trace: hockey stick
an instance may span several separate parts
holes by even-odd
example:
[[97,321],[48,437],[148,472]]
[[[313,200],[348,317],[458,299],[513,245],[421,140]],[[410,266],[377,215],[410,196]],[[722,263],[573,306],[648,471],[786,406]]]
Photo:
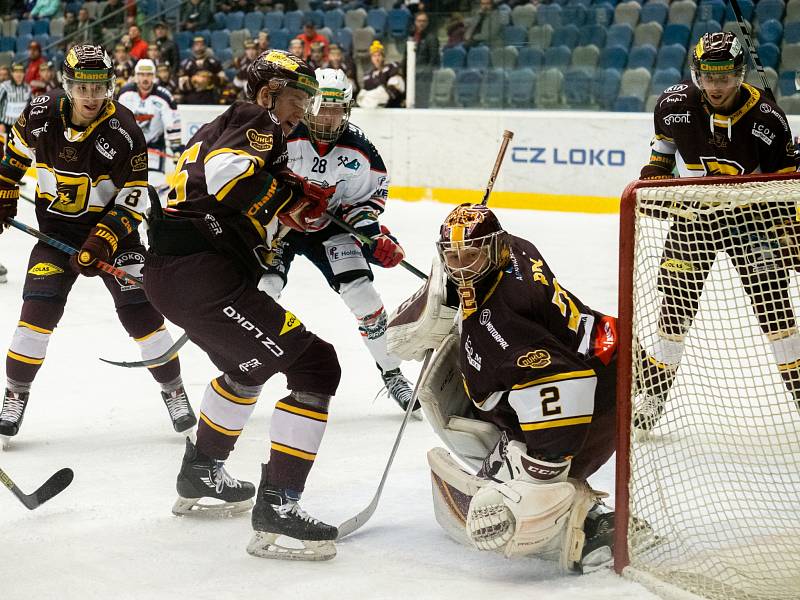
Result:
[[74,475],[73,471],[69,468],[63,468],[54,474],[43,484],[31,494],[26,494],[20,490],[7,474],[0,468],[0,480],[29,510],[33,510],[64,490],[72,482]]
[[[354,516],[339,525],[337,539],[339,540],[354,532],[365,524],[371,517],[375,511],[405,428],[417,399],[420,382],[433,354],[433,349],[427,349],[425,355],[421,371],[405,414],[377,490],[368,506]],[[482,204],[486,205],[490,196],[508,145],[514,133],[506,129],[503,134],[503,139],[483,197]]]
[[[330,212],[325,213],[331,220],[331,221],[358,239],[358,241],[367,246],[372,247],[376,241],[360,233],[353,227]],[[428,277],[423,272],[404,260],[401,260],[400,265],[413,274],[422,279],[427,279]]]
[[[62,251],[71,256],[79,252],[74,248],[41,232],[34,228],[18,221],[12,218],[8,218],[6,223]],[[132,276],[123,270],[101,260],[97,260],[95,264],[97,268],[126,282],[137,287],[143,287],[143,283],[141,279]]]
[[764,68],[757,53],[755,46],[753,43],[749,28],[743,16],[737,0],[730,0],[731,5],[741,36],[744,40],[754,66],[760,78],[762,85],[770,100],[775,102],[775,98],[772,90],[767,80]]

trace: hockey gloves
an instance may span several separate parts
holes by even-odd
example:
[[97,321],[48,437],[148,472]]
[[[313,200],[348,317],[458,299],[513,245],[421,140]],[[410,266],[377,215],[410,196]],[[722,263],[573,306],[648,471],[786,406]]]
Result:
[[335,186],[323,188],[298,176],[291,174],[285,179],[285,183],[291,187],[293,192],[293,197],[289,204],[277,215],[281,224],[297,231],[306,231],[309,224],[324,215],[327,209],[329,200],[335,192]]
[[405,257],[404,251],[395,238],[390,233],[387,227],[381,225],[381,233],[373,238],[374,243],[372,247],[372,253],[374,258],[385,268],[389,268],[397,266]]
[[15,187],[14,188],[0,187],[0,234],[8,226],[5,222],[7,219],[15,217],[17,213],[17,206],[19,195],[19,188]]
[[92,229],[89,235],[77,253],[70,258],[70,264],[73,270],[78,273],[88,277],[99,275],[102,271],[97,266],[97,261],[110,262],[117,248],[117,238],[109,229],[102,225],[98,225]]

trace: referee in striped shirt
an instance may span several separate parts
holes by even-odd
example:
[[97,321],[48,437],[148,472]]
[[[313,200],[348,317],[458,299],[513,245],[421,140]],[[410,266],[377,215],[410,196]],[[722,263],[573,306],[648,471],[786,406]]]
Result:
[[7,144],[9,136],[7,134],[25,107],[31,96],[31,90],[29,85],[24,82],[25,70],[24,66],[18,62],[12,65],[10,79],[0,83],[0,124],[2,124],[5,136],[4,151]]

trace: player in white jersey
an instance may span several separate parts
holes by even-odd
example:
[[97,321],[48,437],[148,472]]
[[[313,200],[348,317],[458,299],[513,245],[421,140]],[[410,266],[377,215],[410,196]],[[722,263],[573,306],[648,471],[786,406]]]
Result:
[[[148,169],[151,173],[150,182],[158,189],[166,169],[167,147],[170,155],[178,156],[182,152],[181,141],[181,124],[177,106],[170,91],[155,82],[156,68],[151,59],[141,59],[136,63],[133,82],[129,82],[120,89],[119,102],[132,111],[144,135],[148,150]],[[162,174],[161,179],[158,174]]]
[[316,76],[324,98],[318,116],[307,115],[287,139],[289,168],[299,177],[326,188],[335,186],[335,192],[328,202],[328,211],[374,241],[371,247],[361,243],[325,215],[308,225],[305,232],[291,231],[274,246],[273,262],[258,287],[277,299],[286,283],[291,262],[296,254],[305,255],[320,270],[357,319],[360,333],[368,349],[375,360],[390,396],[405,410],[412,397],[411,387],[399,368],[401,360],[387,354],[386,335],[387,316],[381,299],[372,282],[373,278],[370,262],[387,268],[396,266],[404,257],[404,252],[385,226],[379,225],[378,216],[383,212],[388,193],[388,177],[382,158],[363,132],[348,121],[352,99],[352,86],[342,69],[316,69]]

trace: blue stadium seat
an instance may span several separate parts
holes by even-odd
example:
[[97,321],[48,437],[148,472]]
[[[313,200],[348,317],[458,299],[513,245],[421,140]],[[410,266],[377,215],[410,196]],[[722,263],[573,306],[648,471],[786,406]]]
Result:
[[230,47],[230,32],[224,29],[223,30],[213,31],[211,37],[211,47],[217,56],[220,50]]
[[262,12],[258,11],[253,11],[245,14],[243,26],[249,31],[251,36],[255,38],[262,29],[264,16]]
[[608,68],[610,69],[598,69],[595,74],[592,80],[592,96],[596,104],[603,110],[610,110],[618,95],[621,82],[621,72],[616,69]]
[[569,66],[571,58],[571,50],[566,46],[560,45],[562,46],[552,46],[545,50],[544,63],[545,68],[555,67],[556,68],[565,69]]
[[284,13],[280,11],[272,11],[264,14],[263,19],[263,25],[264,29],[270,32],[284,28],[283,27]]
[[584,25],[587,21],[588,15],[588,11],[586,7],[580,4],[572,3],[562,6],[561,18],[561,22],[565,24],[572,24],[578,27]]
[[657,52],[655,47],[648,44],[635,47],[630,51],[627,66],[629,68],[644,67],[651,71],[652,71],[656,58]]
[[241,11],[235,11],[237,12],[232,12],[227,15],[225,23],[225,28],[231,31],[239,30],[243,28],[244,20],[244,13]]
[[284,50],[288,49],[289,42],[292,37],[287,29],[282,28],[276,30],[270,31],[270,44],[272,48]]
[[632,26],[626,23],[620,23],[612,25],[608,30],[606,41],[606,47],[619,46],[627,50],[630,48],[633,38],[634,29]]
[[592,44],[600,48],[606,47],[606,28],[597,24],[588,24],[580,27],[580,32],[578,45],[588,45]]
[[383,38],[387,28],[387,19],[388,19],[386,10],[382,8],[373,8],[368,11],[366,24],[375,30],[376,37]]
[[613,104],[613,111],[618,112],[642,112],[644,109],[644,104],[641,98],[630,96],[626,96],[622,97],[618,97]]
[[304,12],[304,22],[310,20],[312,21],[317,29],[320,29],[325,26],[325,13],[320,9],[315,9]]
[[482,72],[477,69],[463,69],[457,73],[454,91],[456,103],[465,108],[476,107],[480,104],[480,93],[483,79]]
[[519,49],[517,64],[518,68],[540,69],[544,62],[544,53],[542,49],[526,46]]
[[325,12],[324,26],[329,28],[334,32],[344,27],[345,19],[345,13],[340,9],[333,9]]
[[721,32],[721,27],[718,22],[711,20],[707,20],[705,21],[696,21],[692,27],[689,39],[689,44],[693,46],[701,38],[703,34],[708,33]]
[[33,39],[33,35],[27,34],[25,35],[18,35],[16,39],[16,53],[25,53],[30,43]]
[[216,58],[220,61],[224,68],[229,68],[233,61],[233,51],[229,46],[224,48],[220,48],[219,51],[215,51]]
[[511,71],[508,75],[508,106],[515,108],[532,108],[536,81],[536,73],[531,69],[519,68]]
[[35,22],[29,19],[27,20],[19,20],[17,27],[17,36],[29,35],[33,36],[33,30]]
[[795,81],[796,73],[793,69],[792,71],[784,71],[780,73],[778,84],[781,97],[782,96],[789,96],[797,93]]
[[783,25],[778,20],[770,19],[761,23],[758,32],[758,44],[771,43],[776,45],[780,45],[783,37]]
[[686,57],[687,51],[685,46],[678,44],[673,44],[669,45],[663,45],[658,52],[656,67],[657,70],[672,68],[676,69],[678,72],[682,72],[686,62]]
[[412,20],[410,11],[406,8],[394,8],[388,11],[387,16],[387,28],[389,33],[392,37],[405,40],[409,33]]
[[678,44],[686,48],[689,42],[690,30],[686,25],[675,23],[670,23],[665,27],[663,36],[662,37],[662,46]]
[[566,72],[564,79],[563,90],[566,103],[571,107],[576,108],[580,108],[587,107],[592,104],[591,89],[591,78],[588,72],[582,68],[572,68]]
[[725,3],[721,0],[701,0],[698,6],[695,19],[698,20],[712,20],[721,23],[724,18],[726,7]]
[[303,12],[299,10],[286,12],[284,15],[283,28],[287,29],[291,37],[298,35],[302,30],[305,16]]
[[192,55],[191,49],[187,48],[183,48],[179,49],[179,59],[181,62],[191,57]]
[[484,70],[489,68],[490,62],[490,49],[486,46],[477,46],[470,48],[467,54],[466,63],[467,68]]
[[526,45],[528,40],[528,30],[520,26],[513,25],[509,25],[503,28],[503,43],[507,46],[512,46],[521,47]]
[[0,38],[0,52],[16,52],[16,37],[10,36],[4,36]]
[[538,25],[543,25],[547,24],[551,25],[554,29],[562,24],[561,12],[562,12],[561,6],[557,4],[540,4],[537,10],[537,16],[536,20]]
[[83,3],[82,0],[77,1],[70,1],[65,4],[65,12],[70,12],[75,13],[76,17]]
[[763,66],[766,67],[771,67],[777,71],[780,58],[780,49],[775,44],[767,43],[759,46],[757,50]]
[[212,29],[224,29],[226,26],[227,14],[223,12],[217,12],[213,14],[213,18]]
[[351,53],[353,46],[353,34],[351,29],[347,27],[343,27],[337,30],[334,30],[333,41],[341,47],[347,53]]
[[659,95],[667,88],[680,82],[682,78],[682,75],[680,70],[673,68],[668,68],[664,69],[656,69],[653,74],[650,85],[649,94]]
[[490,68],[486,75],[484,86],[484,102],[487,108],[502,108],[506,102],[507,95],[508,79],[507,71],[502,68]]
[[33,35],[48,34],[50,33],[49,28],[50,22],[48,18],[43,18],[34,22],[33,30],[32,33]]
[[655,22],[663,26],[666,21],[668,14],[668,6],[661,2],[654,2],[650,1],[643,5],[640,14],[640,23]]
[[442,53],[441,68],[450,68],[456,70],[463,68],[466,61],[466,52],[464,48],[460,46],[453,46],[455,47],[445,48]]
[[551,46],[558,46],[563,45],[573,50],[578,44],[580,35],[578,26],[573,24],[567,24],[555,29],[551,41]]
[[[751,22],[754,11],[754,2],[751,0],[738,0],[738,4],[743,17],[746,21]],[[726,8],[725,21],[735,21],[736,19],[732,6],[729,2]]]
[[795,21],[791,22],[786,22],[784,30],[783,39],[784,43],[791,44],[800,42],[800,21]]
[[781,21],[785,10],[785,4],[784,0],[761,0],[756,4],[755,13],[759,22],[762,23],[770,19]]
[[43,34],[34,35],[33,40],[39,43],[40,47],[43,48],[47,47],[52,41],[50,35],[46,33],[41,33]]
[[598,67],[602,69],[607,69],[612,68],[620,71],[625,68],[628,58],[628,50],[619,46],[609,46],[601,51],[599,60]]
[[192,33],[188,31],[181,31],[174,33],[174,40],[180,51],[181,50],[190,48],[192,41]]
[[614,5],[607,1],[605,1],[591,7],[592,9],[587,20],[587,24],[595,23],[607,28],[613,22],[614,16]]

